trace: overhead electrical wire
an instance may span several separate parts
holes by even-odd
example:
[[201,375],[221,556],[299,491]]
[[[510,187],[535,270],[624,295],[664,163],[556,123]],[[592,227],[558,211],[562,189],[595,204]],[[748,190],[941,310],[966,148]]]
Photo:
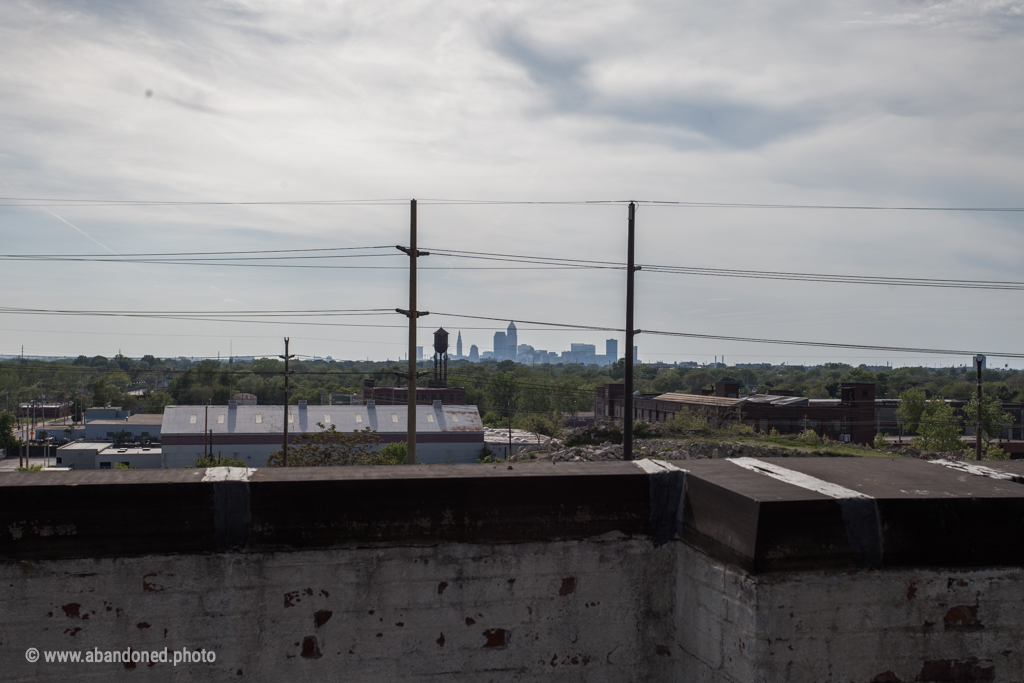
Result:
[[[899,205],[891,206],[871,205],[818,204],[682,201],[641,199],[555,200],[508,200],[426,198],[417,200],[420,205],[574,205],[619,206],[630,203],[656,207],[760,209],[841,210],[955,212],[1024,212],[1024,207],[939,207]],[[362,199],[235,201],[195,200],[143,200],[31,197],[0,197],[0,202],[13,202],[2,206],[120,206],[124,207],[139,206],[407,206],[413,198]]]
[[[401,253],[371,254],[337,254],[328,252],[394,248],[390,246],[346,247],[279,251],[197,252],[108,255],[98,254],[75,255],[23,254],[0,254],[0,260],[23,261],[52,261],[134,263],[202,266],[340,269],[407,270],[405,265],[389,266],[313,265],[279,262],[315,259],[403,257]],[[683,275],[885,286],[1024,291],[1024,282],[1015,281],[954,279],[948,278],[917,278],[885,276],[728,269],[659,264],[638,264],[645,272]],[[443,249],[430,249],[434,256],[521,264],[514,267],[492,266],[483,267],[419,265],[419,270],[558,270],[591,269],[624,270],[627,265],[621,262]]]

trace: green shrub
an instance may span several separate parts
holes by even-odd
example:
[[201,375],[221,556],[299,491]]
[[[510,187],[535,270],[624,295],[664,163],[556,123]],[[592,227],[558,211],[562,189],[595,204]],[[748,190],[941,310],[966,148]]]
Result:
[[819,445],[824,441],[812,430],[808,429],[803,431],[798,435],[796,440],[803,444],[812,445]]
[[493,428],[508,427],[508,417],[500,412],[491,410],[484,413],[481,418],[484,425]]
[[384,465],[394,465],[405,464],[407,460],[407,442],[395,442],[387,444],[380,449],[378,458],[371,464]]
[[[228,457],[223,457],[219,458],[211,455],[209,456],[202,456],[194,458],[194,465],[186,467],[189,468],[232,467],[247,467],[247,464],[242,461],[233,459]],[[120,469],[127,469],[120,467],[121,463],[117,463],[115,468]]]
[[985,460],[1007,460],[1010,456],[997,444],[992,444],[987,450],[984,457]]
[[16,468],[16,471],[23,471],[21,472],[30,471],[40,471],[43,469],[43,465],[40,464],[36,465],[31,465],[28,467],[20,467]]
[[880,432],[875,435],[873,442],[873,448],[878,449],[884,449],[888,443],[884,434]]

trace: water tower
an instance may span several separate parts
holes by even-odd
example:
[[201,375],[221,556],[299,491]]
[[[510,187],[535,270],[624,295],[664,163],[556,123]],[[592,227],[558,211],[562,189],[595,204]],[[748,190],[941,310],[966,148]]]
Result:
[[434,354],[434,377],[430,385],[436,387],[447,387],[448,357],[448,332],[440,327],[434,334],[434,340],[433,344]]

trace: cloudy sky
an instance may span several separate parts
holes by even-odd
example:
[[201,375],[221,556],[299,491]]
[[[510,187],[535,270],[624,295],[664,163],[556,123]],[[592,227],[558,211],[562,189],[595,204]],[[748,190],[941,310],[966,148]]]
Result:
[[[938,207],[1024,207],[1024,2],[588,2],[135,2],[32,2],[0,2],[0,195],[10,198],[202,202],[207,204],[123,206],[1,201],[2,254],[131,254],[378,246],[408,243],[408,198],[418,197],[421,247],[623,262],[627,208],[621,204],[431,204],[430,199],[560,202],[607,200]],[[646,264],[924,278],[1024,281],[1024,213],[682,207],[641,204],[637,216],[637,261]],[[637,276],[637,328],[702,334],[1022,353],[1021,292],[787,282],[640,272]],[[319,265],[379,265],[393,268],[268,268],[131,263],[118,261],[2,263],[4,307],[74,310],[221,311],[394,308],[407,306],[407,258],[320,259]],[[0,315],[0,353],[53,354],[259,355],[280,353],[283,335],[301,355],[393,359],[406,352],[403,317],[304,318],[307,325],[11,314]],[[625,274],[620,270],[510,270],[501,263],[432,256],[421,260],[420,309],[448,313],[623,328]],[[969,363],[967,358],[639,336],[641,360],[816,363],[832,360],[878,364]],[[602,344],[612,333],[547,330],[523,323],[519,341],[558,351],[575,342]],[[422,320],[423,336],[440,325],[487,351],[497,323],[432,315]],[[397,199],[395,204],[313,206],[286,202]]]

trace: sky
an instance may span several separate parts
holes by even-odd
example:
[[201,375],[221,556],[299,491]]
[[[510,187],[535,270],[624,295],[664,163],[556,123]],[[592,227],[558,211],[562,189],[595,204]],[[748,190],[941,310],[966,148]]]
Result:
[[[0,229],[4,255],[110,255],[106,261],[0,262],[5,308],[167,312],[408,308],[408,259],[393,248],[374,258],[318,259],[317,265],[376,265],[390,268],[283,268],[133,263],[117,255],[408,245],[410,198],[418,198],[419,248],[625,262],[627,209],[623,203],[558,203],[625,200],[709,203],[906,207],[1024,207],[1024,2],[590,2],[53,2],[0,1]],[[1024,213],[704,207],[640,203],[636,220],[636,260],[640,264],[918,278],[1024,281]],[[1003,353],[1024,353],[1020,291],[965,290],[693,276],[639,271],[636,276],[636,328],[710,335]],[[174,356],[277,355],[289,336],[293,354],[351,359],[405,357],[407,320],[397,314],[232,322],[3,312],[0,316],[0,354]],[[420,340],[440,326],[485,352],[507,324],[440,313],[624,329],[625,273],[621,270],[511,270],[509,264],[432,255],[419,260]],[[831,349],[643,335],[636,337],[641,360],[790,364],[969,365],[970,356]],[[622,332],[560,330],[518,322],[520,343],[561,352],[572,342],[603,344]],[[87,206],[87,200],[149,201],[163,204]],[[328,200],[395,200],[369,204],[302,205]],[[989,366],[1024,367],[1024,361],[992,357]],[[435,200],[510,201],[454,205]]]

